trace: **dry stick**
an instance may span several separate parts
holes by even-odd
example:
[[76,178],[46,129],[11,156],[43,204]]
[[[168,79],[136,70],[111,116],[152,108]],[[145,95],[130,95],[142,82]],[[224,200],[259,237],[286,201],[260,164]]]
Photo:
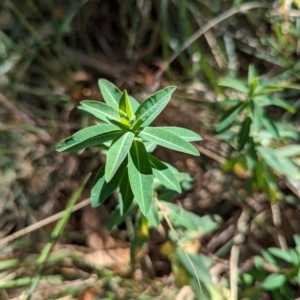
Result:
[[281,213],[279,205],[279,203],[271,203],[271,208],[273,221],[275,228],[276,233],[279,244],[282,250],[287,250],[288,248],[286,240],[283,234],[282,233],[281,228],[282,224],[281,219]]
[[233,300],[237,300],[238,298],[238,289],[237,285],[238,269],[238,265],[240,250],[240,244],[241,244],[245,241],[247,233],[248,233],[249,229],[249,223],[250,215],[247,209],[246,209],[242,211],[242,212],[237,223],[237,233],[235,237],[234,236],[233,244],[234,244],[231,250],[230,257],[230,281],[231,299]]
[[150,92],[152,93],[164,72],[165,72],[171,63],[179,56],[181,52],[188,48],[191,44],[213,27],[232,16],[239,13],[243,13],[249,10],[257,8],[266,8],[271,6],[258,2],[250,2],[242,5],[238,8],[233,8],[228,10],[214,18],[208,22],[198,30],[191,36],[180,46],[178,50],[173,53],[164,63],[156,73],[154,77],[152,85],[150,87]]
[[[0,247],[5,245],[14,240],[22,236],[34,231],[59,219],[65,214],[65,211],[62,211],[58,213],[40,221],[31,225],[12,234],[0,240]],[[74,212],[86,206],[90,203],[90,198],[88,198],[73,206],[72,212]]]
[[225,164],[226,160],[226,159],[212,151],[200,145],[196,144],[195,146],[199,151],[200,152],[216,161],[222,165]]
[[230,272],[230,288],[231,300],[237,300],[238,298],[237,278],[238,276],[238,266],[239,256],[240,252],[239,245],[233,245],[230,254],[230,262],[229,266]]

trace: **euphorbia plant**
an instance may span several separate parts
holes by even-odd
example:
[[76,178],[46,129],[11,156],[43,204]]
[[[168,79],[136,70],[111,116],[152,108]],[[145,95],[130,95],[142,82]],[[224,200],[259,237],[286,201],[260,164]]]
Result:
[[85,100],[81,102],[80,109],[90,114],[98,120],[97,124],[81,130],[60,142],[57,147],[57,151],[61,152],[76,151],[89,147],[108,147],[106,163],[100,169],[94,181],[91,193],[91,203],[93,207],[100,206],[118,187],[119,193],[120,210],[123,215],[130,207],[134,199],[145,216],[149,212],[153,198],[153,187],[154,177],[169,189],[181,192],[181,188],[171,166],[161,161],[151,154],[151,145],[158,145],[193,155],[199,155],[198,150],[188,142],[202,140],[199,135],[187,129],[176,127],[153,127],[149,126],[167,105],[176,87],[172,86],[163,89],[150,96],[141,104],[127,94],[126,89],[123,93],[115,86],[107,80],[99,79],[99,85],[105,103],[97,101]]

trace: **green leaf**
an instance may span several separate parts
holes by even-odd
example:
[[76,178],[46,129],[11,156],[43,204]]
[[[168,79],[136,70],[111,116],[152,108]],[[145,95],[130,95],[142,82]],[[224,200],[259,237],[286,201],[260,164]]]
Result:
[[199,151],[192,145],[176,135],[163,129],[154,127],[146,127],[140,132],[139,132],[138,136],[147,141],[155,143],[164,147],[165,147],[181,152],[187,153],[192,155],[199,156]]
[[184,140],[190,142],[194,141],[198,141],[202,140],[202,137],[196,133],[190,130],[184,128],[172,126],[165,126],[163,127],[156,127],[167,131],[172,133],[178,136]]
[[123,215],[128,211],[131,206],[134,199],[134,196],[132,191],[131,188],[128,175],[128,170],[126,169],[120,183],[119,194],[118,200],[119,198],[120,214]]
[[277,265],[277,262],[273,256],[267,251],[266,250],[262,250],[261,253],[264,259],[271,264],[275,266]]
[[175,190],[179,193],[181,192],[181,187],[176,177],[170,168],[165,164],[149,153],[148,154],[149,160],[152,166],[152,171],[154,176],[165,186],[170,189]]
[[96,101],[84,100],[85,101],[81,101],[81,105],[80,109],[81,109],[89,113],[98,119],[102,120],[102,121],[106,122],[109,120],[113,120],[119,122],[120,118],[118,111],[116,110],[104,103]]
[[264,118],[263,111],[262,107],[258,105],[253,101],[250,102],[250,107],[252,116],[253,126],[254,133],[257,134],[260,132],[262,125],[262,119]]
[[130,103],[133,113],[135,113],[137,109],[140,105],[140,103],[133,97],[129,95],[129,97],[128,95]]
[[216,215],[208,215],[201,217],[178,206],[172,203],[160,200],[160,202],[163,206],[165,211],[169,218],[174,228],[183,228],[192,230],[196,231],[203,236],[211,233],[216,230],[221,222],[220,216]]
[[216,132],[220,132],[226,129],[231,126],[235,122],[237,117],[240,113],[247,105],[246,103],[241,102],[239,103],[225,112],[222,116],[216,127]]
[[296,249],[292,249],[292,248],[288,250],[290,260],[291,264],[293,264],[295,266],[299,267],[300,259],[300,257],[298,251]]
[[300,235],[298,234],[294,234],[293,237],[296,245],[297,251],[299,249],[300,251]]
[[119,103],[122,93],[115,85],[108,81],[104,79],[99,79],[98,82],[100,90],[104,100],[108,105],[116,110],[119,108]]
[[221,80],[217,83],[221,86],[228,87],[241,92],[248,94],[249,90],[249,88],[244,82],[239,80],[233,79],[228,78],[227,80],[226,78]]
[[145,141],[143,142],[146,148],[146,151],[149,153],[151,153],[156,149],[157,145],[157,144],[151,142]]
[[261,283],[261,287],[265,290],[272,291],[278,289],[283,286],[287,279],[285,275],[283,274],[271,274],[266,277],[266,279]]
[[206,255],[200,254],[196,255],[196,254],[189,253],[178,247],[176,249],[176,255],[178,258],[180,262],[184,267],[186,269],[190,276],[194,277],[198,277],[201,281],[202,282],[207,283],[211,283],[212,281],[207,263],[209,261],[210,261],[209,257],[205,256]]
[[258,145],[257,149],[261,155],[268,165],[276,170],[281,174],[286,176],[287,177],[292,179],[299,180],[300,178],[300,169],[289,159],[285,157],[279,156],[279,158],[276,154],[276,152]]
[[131,147],[129,154],[129,158],[128,171],[130,184],[135,198],[139,206],[142,213],[146,216],[150,208],[153,198],[153,176],[151,167],[145,147],[141,141],[134,140]]
[[289,252],[287,250],[283,250],[279,248],[273,247],[271,247],[266,250],[272,255],[276,257],[286,261],[287,262],[291,263],[291,258]]
[[105,178],[108,183],[113,177],[121,164],[124,160],[128,153],[133,141],[134,137],[134,133],[130,132],[125,132],[127,133],[122,132],[124,133],[119,134],[113,141],[108,151],[107,160],[105,170]]
[[131,106],[128,95],[126,90],[125,90],[122,95],[120,99],[119,108],[122,111],[127,115],[129,120],[131,120],[133,116],[133,112]]
[[285,101],[280,98],[274,96],[268,95],[258,95],[260,96],[256,96],[253,98],[256,103],[263,107],[266,106],[274,105],[282,108],[290,112],[291,113],[295,113],[295,108],[290,105]]
[[117,134],[121,131],[119,127],[111,124],[103,124],[99,125],[96,125],[85,128],[77,132],[70,137],[66,138],[57,145],[56,150],[60,152],[71,151],[77,151],[89,147],[93,147],[114,139]]
[[148,223],[149,228],[157,228],[159,225],[161,221],[161,216],[160,218],[159,212],[157,206],[155,202],[152,202],[151,207],[147,215],[146,216]]
[[268,94],[281,91],[284,89],[282,87],[274,86],[268,86],[270,85],[266,86],[262,85],[258,87],[255,91],[255,96],[266,94]]
[[262,120],[263,125],[269,132],[275,140],[280,140],[280,135],[277,128],[275,124],[270,118],[265,115],[264,116]]
[[248,74],[248,85],[250,86],[252,83],[253,79],[258,77],[257,71],[254,65],[252,64],[249,65]]
[[252,171],[254,170],[256,165],[258,161],[258,159],[256,151],[256,147],[252,138],[250,137],[248,145],[249,145],[247,150],[246,155],[247,166],[248,170]]
[[300,154],[300,145],[291,145],[275,149],[276,155],[280,156],[287,157],[299,156]]
[[138,108],[135,113],[136,117],[136,119],[133,128],[135,130],[142,126],[148,126],[161,112],[166,106],[168,103],[170,99],[172,94],[176,88],[175,86],[171,86],[157,92],[146,99]]
[[124,161],[122,165],[120,167],[118,171],[111,181],[108,184],[105,180],[105,165],[102,166],[99,171],[94,181],[93,186],[91,192],[91,203],[92,207],[96,207],[102,204],[113,192],[118,186],[121,180],[126,169],[127,161]]
[[142,247],[149,239],[149,229],[148,222],[145,216],[138,214],[136,218],[135,227],[135,233],[132,240],[131,241],[131,246],[130,253],[131,261],[135,261]]
[[130,206],[130,207],[127,211],[122,214],[121,215],[120,209],[120,205],[118,205],[116,209],[114,209],[112,213],[109,216],[106,224],[108,228],[108,230],[112,231],[113,230],[120,224],[124,222],[127,216],[131,215],[137,209],[137,205],[135,204],[134,204]]
[[257,256],[257,254],[254,258],[254,264],[257,270],[261,272],[265,271],[264,270],[264,261],[262,257],[261,256]]
[[249,137],[250,128],[252,121],[249,117],[245,117],[247,118],[242,122],[241,127],[241,129],[239,133],[238,144],[238,151],[244,150],[243,149],[244,147],[248,141]]

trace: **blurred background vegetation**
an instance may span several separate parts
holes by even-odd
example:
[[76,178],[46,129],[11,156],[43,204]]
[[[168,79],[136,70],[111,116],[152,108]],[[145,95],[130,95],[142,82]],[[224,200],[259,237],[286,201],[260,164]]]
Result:
[[[69,200],[89,198],[89,181],[79,197],[80,184],[103,160],[103,154],[92,150],[84,151],[81,155],[56,153],[54,148],[60,140],[92,122],[87,116],[76,110],[76,105],[83,99],[101,99],[97,85],[97,78],[105,78],[113,82],[121,89],[126,89],[140,101],[154,89],[171,84],[179,86],[169,107],[160,117],[158,125],[178,125],[194,130],[203,136],[204,141],[197,145],[202,155],[198,161],[186,156],[158,150],[157,155],[176,166],[180,171],[192,174],[195,182],[192,190],[174,198],[185,208],[201,215],[216,213],[222,217],[223,225],[213,234],[198,240],[196,250],[214,259],[214,282],[221,286],[219,295],[208,299],[228,299],[229,277],[233,271],[240,276],[238,284],[239,298],[248,299],[295,299],[299,296],[299,250],[295,251],[295,261],[275,253],[276,259],[266,255],[255,260],[253,255],[260,255],[270,247],[284,248],[279,240],[284,237],[286,249],[298,249],[296,234],[300,234],[299,217],[299,180],[287,181],[281,176],[275,178],[281,194],[274,207],[259,188],[251,197],[244,192],[247,171],[243,165],[234,165],[233,172],[225,173],[222,168],[230,147],[213,133],[221,112],[228,107],[217,104],[226,98],[239,96],[217,84],[222,77],[247,80],[249,64],[254,65],[263,79],[290,88],[280,91],[280,97],[296,110],[293,114],[272,106],[266,111],[272,119],[283,121],[294,129],[293,144],[299,144],[300,112],[300,99],[299,83],[300,75],[300,1],[264,1],[247,4],[244,0],[224,1],[190,0],[129,0],[125,1],[85,0],[37,1],[2,0],[0,4],[0,239],[0,299],[41,299],[194,299],[192,292],[183,288],[173,266],[169,264],[170,253],[165,255],[166,239],[156,231],[151,233],[149,247],[131,273],[113,269],[101,251],[116,244],[103,226],[107,214],[115,204],[113,198],[104,210],[94,212],[86,208],[75,213],[68,212],[69,222],[58,227],[51,221],[44,225],[38,222],[65,209]],[[250,211],[254,223],[248,222],[249,235],[242,245],[238,272],[229,266],[230,251],[240,216],[245,210]],[[31,234],[9,240],[3,239],[33,224],[38,224]],[[156,79],[155,73],[166,68],[164,64],[174,52],[178,54],[160,78]],[[193,42],[187,43],[190,37],[200,32],[212,20],[217,22]],[[275,287],[263,281],[269,275],[277,275]],[[127,225],[119,229],[118,237],[127,238]],[[287,272],[294,273],[289,277],[281,277]],[[51,253],[44,248],[50,242]],[[295,155],[299,165],[299,151]],[[46,257],[41,258],[40,253],[47,253]],[[118,245],[117,250],[128,247]],[[198,291],[198,300],[203,295]],[[97,230],[91,230],[92,224]]]

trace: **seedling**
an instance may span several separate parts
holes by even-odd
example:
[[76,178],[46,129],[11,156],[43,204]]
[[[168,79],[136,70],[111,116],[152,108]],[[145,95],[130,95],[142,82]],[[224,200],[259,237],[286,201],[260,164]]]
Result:
[[231,107],[223,113],[216,127],[218,137],[229,141],[234,158],[229,159],[224,166],[225,170],[234,170],[239,172],[246,170],[251,174],[248,187],[251,194],[254,189],[262,189],[269,197],[270,201],[277,201],[280,196],[279,189],[277,183],[276,174],[284,176],[289,180],[299,180],[300,176],[299,161],[297,157],[300,153],[300,147],[293,142],[298,139],[299,135],[296,129],[290,123],[288,127],[282,123],[276,122],[270,118],[266,112],[266,107],[271,106],[276,106],[289,112],[294,113],[296,109],[274,93],[284,90],[285,85],[278,83],[259,77],[253,65],[250,65],[248,73],[248,82],[232,79],[225,79],[218,82],[221,86],[232,88],[242,96],[238,98],[226,99],[223,103]]
[[199,135],[189,130],[178,127],[153,127],[149,126],[167,105],[176,86],[167,87],[153,94],[140,104],[132,97],[127,94],[126,89],[123,93],[109,81],[100,78],[99,85],[105,103],[97,101],[87,100],[82,101],[79,108],[96,118],[99,123],[81,130],[60,142],[56,149],[60,152],[68,152],[81,150],[90,147],[108,147],[106,163],[101,167],[94,181],[91,193],[91,203],[93,207],[100,206],[117,188],[119,193],[119,203],[121,214],[127,213],[135,199],[143,215],[147,215],[153,202],[154,178],[161,182],[164,186],[180,193],[181,187],[177,178],[174,173],[174,168],[158,159],[150,153],[156,144],[174,150],[197,156],[200,152],[189,142],[201,140]]

